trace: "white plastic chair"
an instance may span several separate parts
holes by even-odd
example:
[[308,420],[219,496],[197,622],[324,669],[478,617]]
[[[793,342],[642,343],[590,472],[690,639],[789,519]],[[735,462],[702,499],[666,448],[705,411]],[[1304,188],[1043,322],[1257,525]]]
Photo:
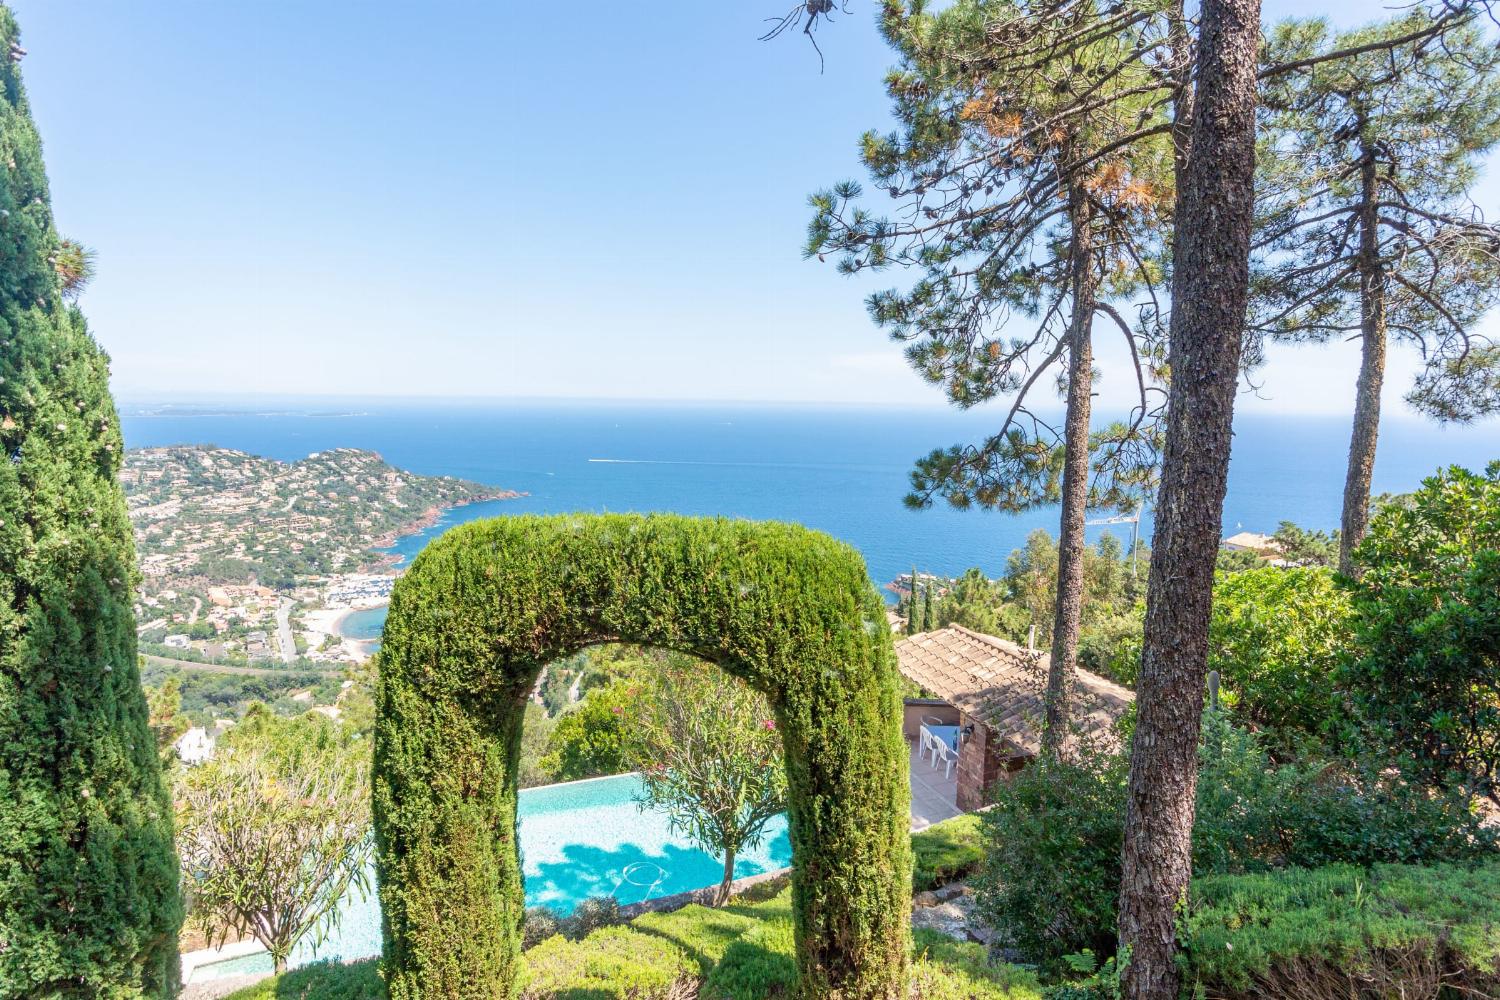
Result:
[[945,780],[952,777],[953,768],[957,761],[957,753],[950,748],[944,740],[934,740],[934,759],[933,766],[936,767],[936,757],[940,753],[943,758],[945,766]]

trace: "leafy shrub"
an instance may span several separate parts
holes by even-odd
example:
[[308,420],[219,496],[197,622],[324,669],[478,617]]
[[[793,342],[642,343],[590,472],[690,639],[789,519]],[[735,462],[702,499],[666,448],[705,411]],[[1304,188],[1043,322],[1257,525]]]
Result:
[[1389,734],[1390,744],[1408,748],[1432,781],[1453,786],[1476,781],[1482,793],[1500,802],[1500,588],[1500,462],[1494,462],[1481,476],[1456,466],[1430,479],[1401,503],[1381,506],[1354,556],[1364,570],[1352,590],[1353,620],[1361,656],[1346,670],[1345,681],[1364,717]]
[[550,731],[546,753],[538,763],[538,769],[558,781],[569,781],[622,773],[629,770],[625,750],[625,714],[633,698],[631,684],[616,680],[606,687],[592,692],[575,707],[558,718]]
[[613,896],[593,896],[585,899],[576,906],[574,912],[560,922],[560,932],[570,940],[580,940],[598,929],[615,925],[621,922],[619,903]]
[[1264,567],[1221,576],[1215,583],[1209,638],[1209,666],[1221,673],[1227,698],[1237,718],[1257,726],[1324,737],[1342,725],[1346,714],[1339,706],[1332,675],[1335,666],[1351,641],[1349,599],[1327,569]]
[[522,948],[528,950],[545,940],[551,937],[562,933],[562,921],[554,910],[544,906],[528,907],[524,914],[522,936]]
[[386,991],[378,969],[378,960],[371,959],[349,964],[320,962],[293,971],[279,977],[268,979],[228,995],[225,1000],[386,1000]]
[[1379,865],[1370,870],[1345,865],[1250,876],[1222,876],[1195,880],[1192,904],[1180,928],[1191,976],[1208,995],[1234,1000],[1263,997],[1305,1000],[1334,996],[1437,997],[1444,988],[1454,995],[1495,996],[1500,986],[1500,862],[1476,868],[1447,865],[1428,867]]
[[1062,956],[1089,948],[1104,954],[1113,953],[1128,762],[1123,756],[1087,743],[1059,759],[1040,758],[996,786],[994,807],[981,814],[984,860],[976,881],[978,908],[991,926],[1005,928],[1014,946],[1029,959],[1050,965]]
[[[1291,866],[1462,861],[1486,857],[1496,849],[1496,833],[1483,827],[1462,796],[1435,794],[1382,761],[1328,760],[1275,765],[1254,733],[1231,726],[1220,712],[1204,718],[1193,842],[1194,872],[1205,874],[1260,872]],[[1114,953],[1128,757],[1086,745],[1056,761],[1038,760],[996,787],[994,807],[982,815],[985,860],[977,882],[979,907],[991,925],[1006,928],[1020,953],[1056,971],[1065,956],[1087,949],[1106,957]]]
[[912,835],[911,840],[914,863],[913,888],[917,892],[930,890],[968,875],[977,868],[984,856],[980,817],[976,814],[964,814],[930,826]]
[[990,962],[985,948],[978,944],[958,942],[933,931],[920,929],[914,932],[914,957],[910,978],[910,997],[914,1000],[1040,1000],[1042,991],[1034,973],[1009,964]]
[[667,1000],[682,983],[696,980],[699,966],[678,946],[665,938],[621,926],[601,928],[579,942],[559,937],[550,938],[524,954],[528,974],[522,996],[530,1000]]

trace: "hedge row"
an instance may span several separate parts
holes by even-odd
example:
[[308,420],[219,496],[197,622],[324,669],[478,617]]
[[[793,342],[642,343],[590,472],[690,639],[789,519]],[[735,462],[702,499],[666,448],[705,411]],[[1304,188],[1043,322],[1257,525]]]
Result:
[[736,675],[769,696],[784,743],[795,876],[792,913],[800,987],[806,994],[854,1000],[887,1000],[902,995],[909,947],[908,763],[893,649],[884,606],[857,551],[824,535],[793,525],[668,516],[576,515],[505,518],[457,527],[423,550],[395,588],[383,637],[373,796],[388,983],[393,1000],[509,998],[518,986],[523,894],[516,844],[516,779],[524,703],[543,665],[601,642],[624,641],[687,653]]
[[1266,875],[1209,877],[1194,882],[1192,907],[1182,929],[1189,968],[1204,996],[1230,1000],[1277,997],[1283,1000],[1324,1000],[1329,997],[1400,997],[1415,1000],[1445,996],[1500,997],[1500,864],[1499,860],[1480,867],[1378,865],[1371,869],[1340,865],[1317,869],[1289,869]]

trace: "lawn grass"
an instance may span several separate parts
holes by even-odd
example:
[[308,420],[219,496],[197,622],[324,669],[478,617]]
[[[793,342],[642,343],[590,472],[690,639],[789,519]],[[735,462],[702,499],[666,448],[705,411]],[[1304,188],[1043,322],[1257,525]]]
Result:
[[[749,1000],[788,995],[796,976],[789,888],[766,900],[732,903],[720,910],[694,905],[669,913],[646,914],[627,924],[602,929],[577,942],[555,935],[526,952],[528,979],[522,996],[529,1000],[647,1000],[667,997],[675,983],[701,981],[701,1000]],[[911,995],[922,1000],[1040,1000],[1041,988],[1030,973],[1012,966],[988,966],[982,946],[955,942],[921,930],[915,936]],[[346,966],[320,965],[297,971],[232,994],[229,1000],[382,1000],[384,994],[373,959]]]

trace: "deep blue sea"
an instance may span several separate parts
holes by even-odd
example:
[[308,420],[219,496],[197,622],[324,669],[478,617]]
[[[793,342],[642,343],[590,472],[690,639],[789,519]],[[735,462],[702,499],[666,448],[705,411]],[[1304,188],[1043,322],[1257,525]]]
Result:
[[[995,576],[1030,531],[1040,527],[1056,532],[1055,509],[1016,515],[939,507],[917,512],[902,507],[912,460],[936,447],[977,440],[993,427],[994,413],[918,410],[593,402],[460,403],[281,401],[271,403],[120,407],[128,447],[207,442],[285,461],[339,445],[373,450],[398,467],[425,474],[447,474],[529,493],[524,499],[477,504],[457,509],[428,531],[401,539],[394,550],[409,557],[444,529],[476,517],[581,511],[656,511],[796,521],[839,537],[863,552],[873,578],[882,585],[915,564],[922,571],[953,576],[974,565]],[[1251,417],[1238,420],[1224,520],[1226,533],[1242,529],[1271,532],[1283,518],[1327,530],[1337,526],[1349,430],[1347,418]],[[1477,468],[1500,456],[1500,421],[1466,428],[1441,428],[1411,420],[1388,419],[1382,428],[1375,491],[1408,491],[1439,467],[1455,462]],[[1090,527],[1090,537],[1112,530],[1128,541],[1129,525]],[[378,631],[378,614],[363,624],[366,632]]]

